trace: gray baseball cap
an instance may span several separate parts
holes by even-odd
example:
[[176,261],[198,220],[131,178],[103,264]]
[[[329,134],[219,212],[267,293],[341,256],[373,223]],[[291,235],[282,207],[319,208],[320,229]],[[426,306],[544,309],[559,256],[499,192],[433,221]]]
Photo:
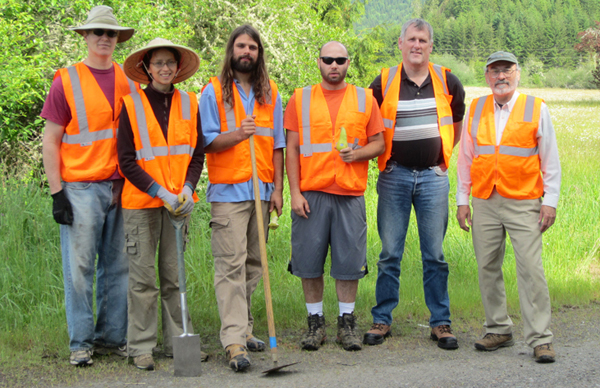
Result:
[[518,61],[515,55],[509,52],[501,51],[497,51],[489,56],[487,59],[486,67],[496,62],[503,61],[513,63],[518,65]]

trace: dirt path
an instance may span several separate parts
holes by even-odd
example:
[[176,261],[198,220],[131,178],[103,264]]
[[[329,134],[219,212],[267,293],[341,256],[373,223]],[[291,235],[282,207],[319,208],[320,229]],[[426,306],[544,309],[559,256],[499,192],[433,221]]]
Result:
[[[253,364],[248,372],[237,374],[228,369],[223,353],[216,350],[210,360],[203,364],[203,375],[198,378],[174,378],[172,360],[164,358],[157,359],[157,370],[153,372],[139,371],[122,361],[104,357],[97,360],[92,368],[78,368],[76,375],[38,376],[32,371],[30,380],[19,380],[21,386],[100,387],[137,388],[182,387],[328,387],[585,387],[600,387],[600,304],[596,303],[584,308],[564,308],[554,312],[552,329],[555,335],[555,347],[559,356],[554,364],[538,364],[533,361],[531,349],[524,344],[518,324],[515,346],[492,352],[477,352],[472,343],[481,336],[481,330],[463,329],[463,333],[456,333],[461,347],[455,351],[443,351],[428,339],[428,328],[417,327],[411,333],[390,338],[383,345],[365,348],[359,352],[345,352],[334,343],[335,326],[328,324],[329,341],[318,352],[299,351],[296,345],[297,335],[282,336],[286,341],[280,347],[280,363],[302,362],[268,377],[260,372],[272,367],[270,353],[251,354]],[[56,360],[57,368],[70,372],[73,368],[63,367],[64,360]]]

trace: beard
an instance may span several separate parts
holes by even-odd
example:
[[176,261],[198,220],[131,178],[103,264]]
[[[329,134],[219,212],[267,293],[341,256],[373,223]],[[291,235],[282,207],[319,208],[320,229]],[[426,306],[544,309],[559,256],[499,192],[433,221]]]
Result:
[[[256,69],[258,65],[256,60],[254,60],[250,57],[238,57],[237,59],[233,58],[232,59],[232,68],[236,71],[241,73],[245,73],[245,74],[254,72]],[[246,58],[250,60],[242,62],[242,58]]]
[[347,69],[338,69],[338,74],[337,78],[333,78],[329,76],[324,69],[320,69],[322,77],[324,80],[333,85],[336,85],[341,83],[344,82],[347,73]]

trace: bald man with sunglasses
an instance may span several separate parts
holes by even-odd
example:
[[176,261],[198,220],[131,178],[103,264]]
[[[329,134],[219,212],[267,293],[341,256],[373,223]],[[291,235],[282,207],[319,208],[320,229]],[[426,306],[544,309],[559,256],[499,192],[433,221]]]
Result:
[[[116,137],[121,98],[139,88],[139,84],[128,79],[119,65],[111,60],[117,43],[125,42],[133,35],[134,29],[119,25],[110,6],[98,6],[91,9],[85,24],[71,29],[82,35],[87,45],[88,55],[82,62],[57,71],[41,114],[46,120],[43,142],[43,161],[53,201],[53,215],[60,228],[66,312],[70,342],[70,363],[75,366],[92,365],[92,353],[126,355],[128,264],[124,251],[124,233],[120,198],[124,182],[117,165]],[[96,267],[96,323],[94,319],[92,291]]]
[[296,90],[288,103],[284,119],[284,126],[287,130],[287,159],[286,164],[291,196],[292,216],[292,254],[289,269],[292,274],[301,278],[308,314],[308,329],[301,341],[301,347],[306,350],[317,350],[325,341],[325,318],[323,313],[324,263],[331,245],[331,276],[336,279],[336,288],[339,304],[337,341],[348,351],[362,349],[361,341],[356,332],[356,321],[353,313],[359,280],[368,273],[366,257],[366,214],[363,194],[366,188],[369,160],[381,154],[384,150],[382,118],[372,92],[346,83],[345,78],[350,62],[347,49],[343,44],[333,41],[322,46],[317,63],[322,76],[321,83]]

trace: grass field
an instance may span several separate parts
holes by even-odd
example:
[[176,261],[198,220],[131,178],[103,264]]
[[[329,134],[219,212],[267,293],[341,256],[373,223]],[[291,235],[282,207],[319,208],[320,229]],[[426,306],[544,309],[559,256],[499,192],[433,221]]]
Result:
[[[0,370],[14,370],[43,364],[46,357],[57,358],[66,364],[68,353],[68,340],[65,315],[58,226],[52,221],[51,200],[46,190],[39,187],[39,183],[17,181],[10,172],[0,171],[4,175],[0,189]],[[558,139],[563,181],[556,223],[544,236],[544,265],[554,308],[566,305],[585,305],[600,298],[600,175],[596,170],[600,157],[600,91],[534,89],[520,91],[545,98],[550,109]],[[190,241],[186,255],[190,309],[195,328],[211,351],[219,351],[218,332],[220,326],[213,287],[213,266],[210,248],[209,206],[201,199],[192,215]],[[484,318],[477,281],[477,271],[470,235],[459,228],[455,216],[455,154],[450,171],[450,217],[448,231],[444,244],[446,258],[450,266],[449,289],[454,330],[479,330]],[[287,272],[290,248],[289,194],[286,189],[286,206],[278,229],[269,234],[268,250],[276,325],[280,342],[292,341],[285,334],[303,329],[306,313],[300,281]],[[419,324],[427,325],[429,315],[423,300],[422,270],[416,225],[413,218],[408,234],[402,268],[400,304],[394,312],[395,324],[401,332],[412,330]],[[374,292],[380,243],[376,229],[376,171],[373,166],[366,195],[368,227],[368,266],[371,273],[360,283],[356,309],[361,330],[366,330],[371,322],[370,309],[375,301]],[[513,254],[509,247],[504,267],[509,310],[519,323],[519,307]],[[266,338],[267,329],[262,282],[254,296],[255,329],[258,336]],[[325,312],[331,323],[338,309],[332,279],[326,276]],[[487,88],[467,88],[467,100],[489,93]]]

